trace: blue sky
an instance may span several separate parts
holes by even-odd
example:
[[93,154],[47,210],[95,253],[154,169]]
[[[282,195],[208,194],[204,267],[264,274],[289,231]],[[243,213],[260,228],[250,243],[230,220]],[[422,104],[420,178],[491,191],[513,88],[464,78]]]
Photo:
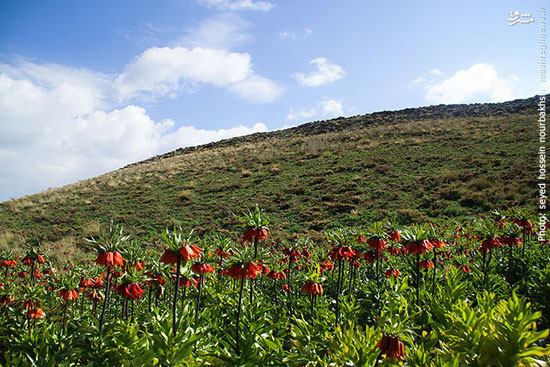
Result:
[[[94,176],[172,149],[249,133],[278,129],[310,121],[440,103],[496,102],[535,95],[539,90],[539,10],[544,1],[434,1],[414,2],[306,0],[288,1],[224,0],[189,0],[45,1],[7,0],[0,3],[0,201]],[[509,25],[507,18],[514,9],[533,16],[534,23]]]

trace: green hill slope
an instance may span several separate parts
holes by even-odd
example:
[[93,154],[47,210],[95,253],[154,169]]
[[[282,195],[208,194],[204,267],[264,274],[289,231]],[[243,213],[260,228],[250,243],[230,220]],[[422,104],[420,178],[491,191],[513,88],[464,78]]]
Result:
[[12,233],[39,237],[46,241],[57,241],[64,238],[79,238],[111,219],[125,223],[128,229],[139,235],[156,233],[166,226],[181,225],[189,229],[231,229],[244,209],[257,203],[271,214],[274,231],[319,233],[332,225],[354,223],[365,218],[383,217],[392,213],[404,222],[447,216],[468,215],[494,207],[533,206],[536,200],[535,165],[538,128],[535,98],[496,104],[445,105],[370,114],[310,123],[291,129],[251,135],[191,148],[181,149],[137,163],[107,174],[60,188],[0,203],[0,227],[6,238]]

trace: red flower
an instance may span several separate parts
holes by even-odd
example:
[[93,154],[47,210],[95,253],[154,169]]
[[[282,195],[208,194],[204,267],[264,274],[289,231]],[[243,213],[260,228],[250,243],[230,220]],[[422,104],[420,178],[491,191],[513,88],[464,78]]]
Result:
[[226,258],[230,255],[221,249],[217,249],[214,253],[215,254],[222,258]]
[[360,245],[362,243],[366,243],[367,241],[365,237],[363,236],[359,236],[357,237],[357,241]]
[[12,267],[16,265],[17,261],[15,260],[9,260],[5,259],[0,262],[0,267]]
[[123,298],[128,299],[140,299],[144,291],[140,286],[139,284],[135,283],[126,283],[128,284],[123,284],[119,285],[116,289],[117,291]]
[[247,263],[246,270],[246,274],[247,278],[250,278],[255,279],[258,273],[260,273],[262,269],[262,265],[257,264],[251,261]]
[[429,241],[431,242],[430,243],[434,245],[435,248],[444,248],[445,246],[445,242],[439,239],[433,239]]
[[285,273],[281,271],[275,271],[271,270],[267,275],[268,278],[274,280],[281,279],[285,279],[286,277]]
[[33,260],[31,256],[29,255],[25,256],[22,260],[22,263],[26,265],[30,266]]
[[40,255],[37,255],[37,262],[40,264],[44,264],[46,261],[44,257]]
[[304,283],[301,289],[302,292],[310,294],[321,295],[323,294],[323,289],[321,284],[310,281]]
[[422,269],[429,269],[434,268],[434,264],[433,264],[432,260],[423,260],[419,262],[419,267]]
[[249,230],[244,233],[243,234],[242,241],[245,242],[251,243],[255,240],[254,239],[258,240],[262,240],[268,237],[268,234],[267,229],[262,227],[258,229],[254,228],[249,229]]
[[122,267],[124,264],[124,260],[120,253],[117,251],[113,251],[115,252],[106,252],[102,254],[97,257],[96,262],[98,264],[109,268],[111,267],[118,266]]
[[196,273],[199,274],[206,274],[211,272],[215,269],[211,266],[207,264],[203,263],[196,263],[192,265],[191,270]]
[[385,354],[385,358],[390,359],[394,359],[396,362],[400,359],[404,359],[405,355],[404,354],[404,344],[400,341],[398,337],[388,335],[384,334],[380,341],[377,344],[382,354]]
[[83,288],[91,287],[93,283],[91,279],[81,278],[80,283],[79,281],[79,286]]
[[194,258],[198,258],[200,257],[203,250],[198,247],[194,245],[186,245],[181,247],[180,252],[180,253],[185,261],[188,261]]
[[395,230],[388,233],[388,238],[390,241],[399,242],[401,240],[400,236],[400,232],[397,230]]
[[335,247],[329,252],[328,256],[334,261],[339,261],[345,259],[351,258],[355,255],[355,251],[353,250],[349,247],[345,246],[340,246],[342,247]]
[[511,237],[503,236],[499,238],[499,239],[502,244],[505,244],[511,246],[520,246],[521,244],[521,239],[516,237]]
[[88,298],[98,302],[102,302],[104,299],[105,298],[103,294],[100,290],[96,289],[93,289],[87,293],[86,296]]
[[492,250],[490,249],[501,247],[502,245],[498,238],[489,238],[491,239],[486,239],[482,242],[481,247],[482,250]]
[[370,247],[373,249],[377,249],[379,250],[384,249],[387,247],[384,241],[378,238],[372,238],[368,240],[369,247]]
[[59,296],[66,301],[73,300],[77,299],[79,295],[79,292],[76,290],[60,290],[58,293]]
[[45,314],[41,308],[35,308],[33,309],[29,309],[27,312],[27,316],[31,319],[39,319],[43,318]]
[[400,271],[397,269],[388,269],[387,271],[386,269],[385,276],[388,277],[392,276],[394,277],[398,277],[402,275]]
[[284,255],[285,255],[294,260],[295,259],[300,258],[302,255],[302,253],[298,251],[293,249],[291,250],[288,248],[284,248],[282,251]]
[[321,266],[320,268],[321,272],[329,270],[330,271],[332,271],[334,268],[334,264],[331,263],[330,260],[327,259]]
[[197,286],[198,284],[198,280],[194,279],[191,280],[185,277],[181,277],[179,282],[179,286],[188,288],[192,286]]
[[290,293],[290,290],[287,284],[283,284],[282,286],[282,290],[283,290],[288,293],[289,291]]
[[466,273],[470,273],[471,271],[470,267],[468,265],[464,265],[461,267],[463,272]]
[[173,264],[177,264],[178,256],[177,252],[174,252],[168,249],[165,249],[165,251],[161,257],[160,262],[170,265]]
[[419,255],[423,254],[433,249],[433,245],[427,240],[422,240],[420,241],[410,242],[406,244],[405,245],[404,249],[408,254]]
[[247,277],[246,276],[243,270],[243,266],[240,264],[233,264],[229,270],[228,268],[227,275],[230,277],[236,280],[244,279]]

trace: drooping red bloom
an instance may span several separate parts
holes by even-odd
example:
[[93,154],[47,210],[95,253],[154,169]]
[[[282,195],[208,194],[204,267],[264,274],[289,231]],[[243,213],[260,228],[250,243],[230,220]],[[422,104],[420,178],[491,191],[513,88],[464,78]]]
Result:
[[217,249],[214,253],[216,255],[222,258],[226,258],[230,255],[229,254],[221,249]]
[[322,295],[323,293],[323,289],[321,284],[310,281],[307,281],[307,282],[303,284],[300,290],[305,293],[318,295]]
[[281,271],[277,271],[271,270],[267,275],[268,279],[276,280],[279,279],[285,279],[286,277],[285,273]]
[[382,354],[384,354],[386,359],[393,359],[397,361],[405,358],[404,351],[404,344],[400,341],[398,337],[394,336],[390,336],[386,334],[384,334],[380,341],[377,344]]
[[467,265],[462,265],[461,268],[464,273],[469,273],[471,272],[471,268]]
[[427,253],[425,252],[430,251],[433,249],[433,245],[427,240],[423,240],[419,241],[411,242],[405,244],[404,250],[405,250],[407,254],[417,255],[421,255]]
[[398,230],[394,230],[388,233],[388,238],[390,241],[399,242],[401,240],[400,233]]
[[258,240],[262,240],[267,238],[268,237],[268,233],[267,229],[262,227],[263,228],[256,229],[258,228],[252,228],[243,233],[242,240],[244,242],[253,243],[254,239]]
[[387,271],[386,269],[385,276],[388,277],[392,276],[394,277],[398,277],[402,275],[400,271],[397,269],[388,269]]
[[44,257],[40,255],[37,255],[37,262],[40,264],[44,264],[46,261]]
[[240,264],[234,264],[228,269],[227,274],[230,277],[236,280],[246,279],[246,276],[243,270],[243,266]]
[[307,258],[311,258],[311,253],[308,249],[304,247],[302,250],[302,255]]
[[255,279],[258,273],[261,273],[262,267],[262,266],[251,261],[246,265],[246,277],[249,278]]
[[214,269],[211,265],[203,263],[196,263],[192,265],[191,270],[196,273],[199,274],[206,274],[211,272],[215,270]]
[[150,286],[154,284],[163,285],[165,284],[164,277],[163,279],[162,275],[155,273],[147,273],[147,274],[149,277],[148,281],[147,279],[147,284]]
[[435,248],[444,248],[445,246],[445,242],[439,239],[432,239],[431,238],[430,243],[434,245]]
[[16,265],[17,263],[17,261],[15,260],[9,260],[5,259],[0,262],[0,267],[12,267]]
[[98,289],[94,289],[92,288],[86,295],[86,297],[94,301],[101,302],[103,301],[105,297],[104,296],[102,292]]
[[140,299],[144,291],[140,286],[139,284],[135,283],[125,283],[127,284],[122,284],[118,286],[117,286],[116,290],[123,298],[128,299]]
[[32,264],[33,260],[31,256],[29,255],[25,256],[22,260],[22,262],[25,266],[26,265],[30,266]]
[[281,288],[282,288],[282,290],[288,293],[289,291],[290,293],[290,289],[287,284],[283,284]]
[[181,278],[180,276],[179,286],[182,287],[188,288],[192,286],[197,286],[198,284],[198,280],[193,278],[192,280],[191,280],[186,277],[182,276]]
[[199,258],[201,256],[203,249],[200,248],[194,245],[185,245],[181,247],[180,252],[180,253],[185,261],[187,261],[191,260],[195,258]]
[[79,286],[83,288],[91,287],[93,283],[91,279],[81,278],[80,283],[79,281]]
[[73,300],[77,299],[79,295],[79,292],[76,290],[62,290],[58,291],[58,293],[59,296],[66,301]]
[[381,239],[377,238],[371,238],[368,240],[368,244],[370,248],[379,250],[384,249],[387,247],[385,242]]
[[400,254],[401,252],[399,248],[395,247],[391,246],[393,247],[388,247],[387,250],[391,255],[396,256]]
[[492,250],[490,249],[501,247],[502,245],[498,238],[489,238],[491,239],[486,239],[482,241],[481,248],[483,250]]
[[321,264],[320,268],[321,272],[328,271],[332,271],[334,268],[334,264],[330,262],[331,261],[327,259],[323,264]]
[[302,253],[300,251],[293,249],[285,248],[283,249],[282,250],[283,254],[294,260],[298,258],[302,257]]
[[101,278],[97,277],[91,279],[91,283],[93,284],[89,285],[93,288],[97,288],[98,289],[103,287],[103,280]]
[[341,246],[339,247],[335,247],[329,252],[328,256],[334,261],[339,261],[353,257],[355,255],[355,251],[350,248],[351,247],[345,246]]
[[145,262],[139,261],[141,260],[136,260],[134,264],[134,267],[136,271],[140,271],[144,269]]
[[178,256],[178,254],[166,248],[162,256],[161,257],[160,262],[170,265],[175,264],[177,264]]
[[422,269],[430,269],[434,268],[434,265],[432,260],[423,260],[419,262],[419,267]]
[[45,315],[42,309],[40,308],[39,308],[28,309],[27,314],[28,318],[33,319],[42,319],[44,316]]
[[499,238],[500,242],[503,244],[511,246],[520,246],[521,244],[521,239],[517,237],[513,237],[503,236]]
[[98,264],[106,267],[109,268],[113,267],[118,266],[122,267],[124,264],[124,260],[122,256],[118,251],[113,251],[115,252],[106,252],[102,254],[101,254],[97,257],[96,262]]
[[363,236],[358,236],[357,238],[357,242],[360,244],[365,243],[367,242],[366,238]]

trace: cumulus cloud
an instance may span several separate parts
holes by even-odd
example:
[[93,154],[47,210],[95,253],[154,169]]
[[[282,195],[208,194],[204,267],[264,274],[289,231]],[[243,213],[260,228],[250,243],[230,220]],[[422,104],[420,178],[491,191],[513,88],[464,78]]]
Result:
[[252,102],[265,103],[270,102],[277,98],[282,92],[282,88],[276,83],[270,80],[257,75],[252,75],[246,79],[228,86],[230,90],[245,99]]
[[126,100],[138,96],[143,93],[151,93],[156,96],[163,96],[172,94],[178,90],[182,81],[208,83],[218,87],[222,87],[246,79],[252,72],[249,54],[243,53],[232,53],[222,50],[197,47],[192,49],[181,47],[168,47],[158,48],[154,47],[146,50],[127,66],[124,72],[116,78],[115,84],[121,100]]
[[227,129],[214,130],[200,129],[193,126],[176,127],[173,120],[154,121],[141,106],[130,104],[117,108],[111,107],[109,86],[114,77],[79,69],[72,69],[57,65],[42,65],[25,62],[17,65],[0,65],[0,164],[2,171],[0,182],[0,200],[22,195],[65,184],[109,171],[139,160],[184,146],[195,145],[226,138],[268,130],[264,124],[258,123],[250,127],[242,125]]
[[[499,102],[513,99],[519,97],[514,86],[516,80],[515,76],[505,77],[499,74],[493,65],[485,63],[481,63],[473,65],[465,70],[460,70],[450,77],[444,80],[431,82],[426,85],[426,89],[427,93],[425,97],[426,101],[437,104],[444,103],[491,102]],[[436,73],[432,70],[431,74],[435,76],[442,75],[438,69]]]
[[315,117],[329,118],[334,117],[340,116],[344,115],[342,102],[332,99],[326,99],[316,104],[314,107],[306,109],[301,108],[299,109],[290,108],[290,112],[287,116],[287,120],[306,120]]
[[310,61],[310,64],[315,64],[317,69],[316,71],[311,72],[307,74],[301,73],[296,73],[292,75],[302,86],[315,87],[334,82],[344,77],[346,73],[344,69],[340,66],[335,64],[329,64],[326,58],[320,57]]
[[236,13],[224,13],[217,14],[200,22],[196,27],[192,27],[187,30],[185,36],[180,39],[180,43],[189,47],[202,47],[220,49],[231,49],[232,47],[240,45],[249,40],[251,36],[246,32],[250,27],[249,23],[245,21]]
[[310,28],[305,28],[302,32],[284,31],[279,32],[279,38],[282,39],[290,39],[296,41],[302,40],[307,38],[310,37],[313,32]]
[[180,89],[186,86],[191,88],[201,83],[210,84],[217,87],[225,87],[251,102],[270,102],[280,94],[281,89],[276,83],[253,72],[249,53],[232,53],[225,50],[197,47],[190,49],[180,46],[176,47],[151,48],[145,51],[126,67],[123,73],[116,78],[115,84],[119,101],[123,101],[138,97],[150,97],[157,98],[166,96],[175,97]]
[[269,2],[263,1],[241,0],[198,0],[202,3],[210,7],[216,8],[221,10],[236,11],[246,10],[259,11],[268,11],[275,7],[275,4]]

